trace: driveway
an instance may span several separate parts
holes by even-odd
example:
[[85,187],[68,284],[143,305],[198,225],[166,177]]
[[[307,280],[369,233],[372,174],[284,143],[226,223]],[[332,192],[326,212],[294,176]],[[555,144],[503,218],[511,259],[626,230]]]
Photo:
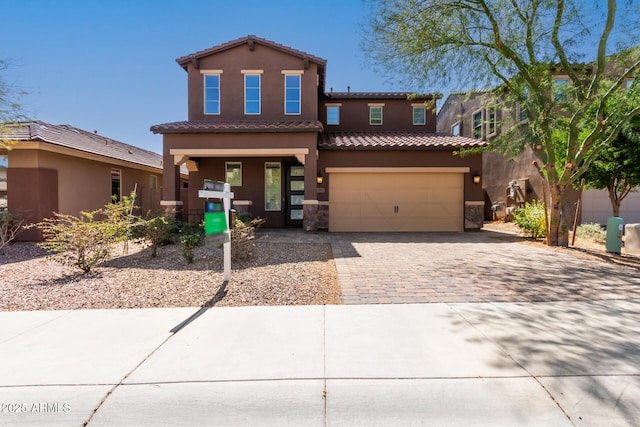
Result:
[[325,235],[332,247],[345,304],[468,302],[522,302],[567,301],[640,298],[640,276],[637,270],[555,251],[548,248],[516,243],[508,235],[487,231],[472,233],[329,233]]

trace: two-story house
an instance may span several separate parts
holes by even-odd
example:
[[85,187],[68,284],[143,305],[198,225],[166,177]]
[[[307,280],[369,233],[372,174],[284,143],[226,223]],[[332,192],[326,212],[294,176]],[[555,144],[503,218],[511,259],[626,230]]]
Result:
[[229,182],[235,197],[233,202],[235,210],[266,219],[268,227],[304,227],[308,232],[326,228],[331,231],[459,231],[481,228],[484,202],[481,184],[482,160],[480,155],[461,157],[454,154],[456,150],[485,144],[479,140],[436,133],[435,103],[440,95],[418,95],[410,97],[408,93],[325,93],[326,60],[255,36],[248,36],[177,59],[178,64],[188,73],[188,120],[151,126],[152,132],[163,134],[164,166],[164,207],[179,210],[183,206],[178,181],[180,165],[186,165],[189,171],[188,204],[190,208],[203,205],[197,194],[205,178]]

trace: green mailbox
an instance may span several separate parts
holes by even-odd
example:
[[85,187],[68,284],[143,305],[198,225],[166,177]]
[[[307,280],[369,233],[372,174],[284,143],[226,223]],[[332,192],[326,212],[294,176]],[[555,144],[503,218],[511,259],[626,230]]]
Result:
[[222,201],[205,200],[204,215],[205,235],[217,235],[226,232],[228,229],[226,218]]
[[606,240],[606,251],[617,254],[621,254],[622,240],[624,221],[621,217],[611,217],[607,219]]

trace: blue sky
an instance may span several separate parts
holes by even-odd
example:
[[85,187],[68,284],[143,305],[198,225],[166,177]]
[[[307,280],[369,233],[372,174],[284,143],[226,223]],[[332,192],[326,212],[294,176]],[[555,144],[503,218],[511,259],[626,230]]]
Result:
[[187,119],[186,74],[175,62],[176,58],[241,37],[253,34],[327,59],[327,87],[344,92],[349,84],[352,91],[380,91],[403,90],[373,72],[360,51],[361,32],[368,6],[362,0],[325,0],[321,2],[301,0],[246,0],[234,2],[219,0],[0,0],[3,18],[0,27],[0,59],[11,61],[11,69],[3,75],[12,84],[28,93],[21,101],[29,117],[56,124],[68,124],[156,152],[162,152],[162,137],[148,131],[151,125]]

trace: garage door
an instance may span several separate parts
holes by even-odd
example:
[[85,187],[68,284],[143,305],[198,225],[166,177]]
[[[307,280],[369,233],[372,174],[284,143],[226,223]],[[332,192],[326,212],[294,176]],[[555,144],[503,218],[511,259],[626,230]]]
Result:
[[355,173],[331,173],[329,191],[330,206],[329,211],[329,230],[336,232],[361,231],[463,231],[463,213],[464,175],[460,173]]

